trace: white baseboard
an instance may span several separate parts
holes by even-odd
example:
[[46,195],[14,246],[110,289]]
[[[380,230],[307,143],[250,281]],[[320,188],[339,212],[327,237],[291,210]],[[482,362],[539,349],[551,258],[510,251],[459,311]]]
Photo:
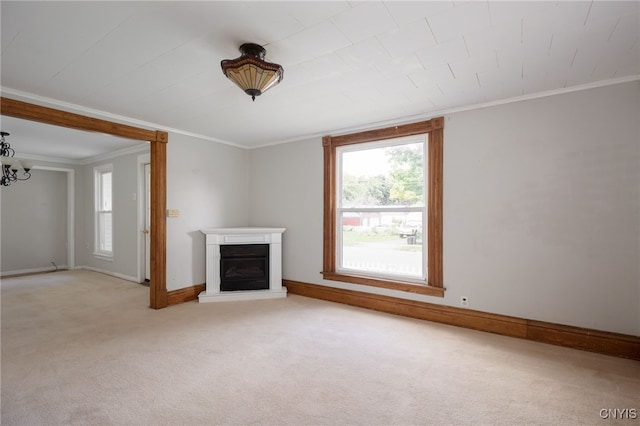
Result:
[[[67,265],[57,265],[57,269],[54,267],[34,268],[19,270],[7,271],[3,271],[0,273],[0,277],[6,277],[19,275],[23,275],[43,273],[55,272],[59,270],[67,270],[69,269]],[[132,282],[139,283],[138,278],[131,276],[97,268],[86,266],[78,266],[71,269],[81,269],[88,270],[112,276]]]
[[77,266],[77,267],[73,269],[82,269],[96,272],[101,273],[112,276],[129,281],[136,282],[134,283],[139,283],[138,278],[136,277],[131,276],[111,271],[105,270],[98,268],[87,266]]
[[40,273],[53,272],[59,270],[63,270],[68,269],[68,265],[57,265],[57,267],[49,266],[50,267],[34,268],[27,269],[8,271],[4,271],[0,272],[0,277],[4,277],[18,275],[23,275]]

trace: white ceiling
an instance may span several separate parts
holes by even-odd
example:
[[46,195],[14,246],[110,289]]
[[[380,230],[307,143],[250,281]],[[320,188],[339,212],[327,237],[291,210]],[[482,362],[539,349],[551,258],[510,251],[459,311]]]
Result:
[[[640,1],[541,1],[537,2],[455,1],[299,1],[277,2],[248,1],[150,2],[0,2],[1,21],[1,81],[3,96],[57,105],[63,109],[76,109],[150,128],[178,131],[245,147],[252,147],[430,117],[446,111],[514,98],[639,78]],[[283,82],[253,101],[221,74],[220,60],[239,57],[238,46],[244,42],[259,43],[267,49],[267,60],[281,64],[285,69]]]

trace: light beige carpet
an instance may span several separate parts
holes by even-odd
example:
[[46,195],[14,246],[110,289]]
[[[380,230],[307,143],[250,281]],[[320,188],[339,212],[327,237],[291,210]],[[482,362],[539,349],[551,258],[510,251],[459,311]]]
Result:
[[148,288],[89,271],[65,271],[2,280],[2,425],[10,425],[356,425],[392,425],[639,424],[640,420],[602,420],[600,409],[640,409],[640,363],[632,361],[405,318],[292,295],[285,299],[201,304],[192,302],[157,311],[148,308]]

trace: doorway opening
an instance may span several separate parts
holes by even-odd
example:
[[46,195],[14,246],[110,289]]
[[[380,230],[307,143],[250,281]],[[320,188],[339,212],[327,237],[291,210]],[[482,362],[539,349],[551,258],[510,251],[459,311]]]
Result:
[[138,282],[144,285],[149,285],[151,278],[151,167],[149,154],[138,155],[137,161],[138,167],[137,177],[138,187],[138,224],[137,229],[139,230],[138,247]]
[[0,97],[0,110],[2,115],[9,116],[59,126],[114,135],[126,138],[150,142],[150,163],[154,172],[151,176],[150,189],[150,214],[151,218],[150,241],[150,307],[154,309],[160,309],[168,306],[168,296],[166,286],[166,219],[165,215],[166,205],[166,146],[168,142],[168,133],[163,131],[154,131],[65,111],[7,98]]

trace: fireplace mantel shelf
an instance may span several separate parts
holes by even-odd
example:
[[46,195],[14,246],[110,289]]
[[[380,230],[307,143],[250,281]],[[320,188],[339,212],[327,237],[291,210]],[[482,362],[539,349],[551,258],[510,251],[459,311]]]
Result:
[[[282,256],[281,237],[286,228],[250,227],[239,227],[235,228],[205,228],[200,231],[205,234],[206,248],[206,290],[199,294],[199,302],[212,302],[238,300],[273,299],[286,297],[287,289],[282,286]],[[231,291],[221,291],[221,258],[220,245],[232,245],[235,244],[269,244],[269,289],[263,290]]]
[[236,228],[206,228],[201,230],[202,233],[206,235],[209,234],[220,234],[224,235],[229,234],[266,234],[277,233],[282,234],[287,228],[280,228],[258,227],[238,227]]

